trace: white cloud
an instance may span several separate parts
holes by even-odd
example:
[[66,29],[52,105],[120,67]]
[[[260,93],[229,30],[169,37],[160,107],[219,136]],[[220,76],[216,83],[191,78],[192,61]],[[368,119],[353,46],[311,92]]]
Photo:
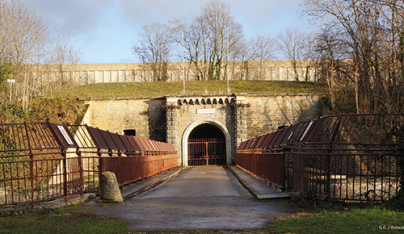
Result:
[[76,32],[77,33],[85,33],[96,28],[102,19],[107,9],[114,6],[113,1],[103,0],[68,0],[70,1],[62,0],[30,0],[26,2],[30,5],[32,5],[43,18],[56,23],[59,27],[63,27],[67,30]]
[[[171,19],[184,17],[190,20],[200,14],[200,8],[211,0],[90,0],[26,0],[28,4],[35,7],[39,15],[65,29],[74,32],[76,36],[81,38],[81,45],[85,45],[84,55],[89,62],[118,62],[133,57],[131,51],[132,43],[143,25],[159,22],[166,23]],[[268,33],[272,36],[287,27],[297,27],[303,30],[309,25],[303,20],[299,19],[298,14],[300,0],[286,0],[282,1],[276,0],[223,0],[232,6],[232,12],[236,21],[242,24],[247,38],[257,34]],[[100,53],[97,48],[105,51],[105,53]]]
[[[39,14],[60,26],[77,33],[85,33],[96,29],[99,24],[101,24],[108,11],[113,11],[116,15],[113,16],[118,22],[130,24],[134,30],[144,25],[159,22],[164,23],[171,19],[184,17],[188,19],[191,19],[200,14],[200,8],[210,1],[208,0],[200,0],[196,1],[182,0],[84,0],[29,0],[29,4],[35,6]],[[231,5],[233,14],[238,22],[243,24],[247,34],[254,32],[267,31],[269,27],[276,28],[282,27],[286,22],[295,21],[294,24],[307,25],[304,21],[298,20],[299,0],[287,0],[283,1],[273,0],[249,0],[248,2],[244,0],[224,0]],[[288,25],[290,28],[294,25]]]

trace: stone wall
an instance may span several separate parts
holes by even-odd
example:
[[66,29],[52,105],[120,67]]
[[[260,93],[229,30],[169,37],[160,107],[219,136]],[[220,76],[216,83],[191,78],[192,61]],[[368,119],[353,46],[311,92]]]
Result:
[[123,99],[101,100],[94,100],[88,101],[89,107],[84,117],[82,122],[90,126],[95,127],[115,133],[124,134],[124,130],[132,129],[136,130],[136,136],[166,142],[166,122],[163,109],[161,108],[164,102],[164,98],[158,98],[156,99]]
[[89,106],[82,123],[121,134],[128,129],[136,129],[136,136],[171,143],[178,152],[180,165],[186,160],[187,148],[188,137],[194,128],[202,124],[214,125],[222,131],[226,138],[226,144],[228,156],[227,160],[228,164],[235,163],[235,150],[242,141],[274,131],[280,126],[294,124],[301,121],[317,118],[322,114],[322,106],[319,95],[301,94],[293,95],[236,95],[228,96],[166,97],[154,99],[130,99],[96,100],[88,101]]
[[246,108],[247,114],[247,125],[248,133],[247,140],[252,138],[276,131],[279,126],[288,126],[304,120],[315,119],[322,115],[323,108],[319,95],[301,95],[298,94],[294,95],[278,95],[246,96],[246,102],[250,104],[250,107]]

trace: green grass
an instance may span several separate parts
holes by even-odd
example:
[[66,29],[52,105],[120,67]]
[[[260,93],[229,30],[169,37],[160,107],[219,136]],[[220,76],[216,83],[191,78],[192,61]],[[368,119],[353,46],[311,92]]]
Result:
[[308,233],[312,234],[321,233],[398,233],[403,233],[404,230],[391,229],[394,227],[400,227],[404,228],[404,212],[400,212],[378,208],[369,208],[363,209],[355,208],[344,211],[332,212],[324,211],[319,213],[308,215],[296,215],[293,217],[277,220],[271,223],[272,228],[270,228],[271,233]]
[[404,212],[395,211],[382,208],[357,208],[361,206],[338,206],[326,207],[322,210],[317,210],[316,213],[298,213],[289,217],[279,219],[271,222],[268,228],[259,230],[245,230],[241,231],[221,230],[181,230],[166,232],[145,232],[138,230],[126,230],[129,223],[105,216],[80,212],[80,210],[73,206],[54,210],[48,209],[36,214],[6,217],[0,217],[0,233],[91,233],[175,233],[180,234],[187,233],[200,234],[204,233],[217,234],[240,233],[308,233],[312,234],[321,233],[403,233],[404,230],[395,228],[404,227]]
[[0,233],[47,233],[52,234],[59,233],[63,234],[64,233],[92,233],[96,234],[101,233],[127,233],[126,227],[128,222],[119,221],[115,219],[104,216],[94,214],[80,213],[76,212],[73,207],[68,209],[46,210],[36,214],[16,216],[6,217],[0,217]]
[[[77,97],[81,99],[88,99],[92,98],[96,99],[105,98],[131,98],[172,96],[177,95],[183,95],[183,89],[182,82],[132,82],[130,83],[103,83],[93,84],[66,89],[44,96],[52,98],[69,97]],[[308,82],[272,81],[230,81],[230,94],[237,94],[241,93],[254,94],[283,94],[306,93],[321,93],[323,90],[319,84]],[[227,95],[227,85],[226,81],[191,81],[186,83],[186,90],[185,95]]]

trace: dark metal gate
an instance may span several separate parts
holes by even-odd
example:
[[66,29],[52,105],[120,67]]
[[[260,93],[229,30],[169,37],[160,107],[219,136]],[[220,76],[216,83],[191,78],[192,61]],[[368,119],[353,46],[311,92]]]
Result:
[[188,165],[191,166],[220,165],[226,165],[226,149],[225,140],[220,138],[197,138],[193,139],[189,139],[188,144]]

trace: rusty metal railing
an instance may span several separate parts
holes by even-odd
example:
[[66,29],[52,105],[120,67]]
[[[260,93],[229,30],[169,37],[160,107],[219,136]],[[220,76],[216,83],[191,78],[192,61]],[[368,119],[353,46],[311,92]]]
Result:
[[343,200],[362,201],[384,201],[393,198],[401,188],[400,181],[401,172],[398,163],[399,156],[397,150],[399,138],[395,134],[395,130],[403,127],[404,119],[402,114],[376,114],[374,115],[344,115],[323,117],[313,121],[304,139],[295,145],[293,152],[294,162],[294,186],[297,191],[319,197]]
[[174,154],[164,154],[160,155],[150,155],[130,157],[101,157],[101,171],[111,171],[115,173],[117,178],[118,183],[120,186],[124,185],[141,180],[148,177],[153,176],[178,166],[178,155]]
[[[99,192],[99,173],[105,170],[110,169],[117,174],[117,178],[124,183],[135,181],[121,176],[125,174],[137,178],[144,178],[174,167],[178,165],[178,155],[171,145],[155,141],[111,133],[84,125],[69,126],[46,122],[38,123],[0,124],[0,206],[37,202],[63,198],[86,192]],[[125,160],[129,159],[140,163],[126,165]]]
[[[297,124],[257,138],[251,139],[240,144],[236,154],[236,163],[250,172],[271,182],[282,188],[291,188],[300,193],[317,197],[351,201],[384,201],[393,198],[401,188],[400,181],[401,171],[398,165],[398,140],[403,140],[396,135],[397,129],[403,131],[404,118],[403,114],[373,114],[371,115],[342,115],[321,117],[313,121],[301,122]],[[284,172],[285,178],[281,177]],[[279,160],[275,161],[276,156]]]
[[75,139],[81,149],[87,150],[82,152],[84,163],[84,173],[92,174],[94,178],[91,185],[98,185],[98,173],[106,171],[114,172],[120,186],[140,180],[157,174],[178,166],[178,156],[176,151],[170,144],[147,139],[130,136],[121,135],[102,130],[84,125],[71,125],[69,130],[75,133]]
[[236,152],[236,164],[241,167],[272,185],[283,190],[290,189],[292,186],[292,164],[290,155],[285,154],[290,151],[290,149],[287,144],[291,139],[297,138],[298,131],[295,130],[301,125],[297,124],[292,126],[281,129],[275,132],[264,135],[241,143]]
[[76,145],[72,136],[65,126],[46,122],[44,123],[2,124],[0,124],[0,205],[7,205],[23,203],[32,203],[45,200],[49,200],[62,197],[66,197],[80,193],[83,189],[78,162],[80,161],[80,156],[76,154]]

